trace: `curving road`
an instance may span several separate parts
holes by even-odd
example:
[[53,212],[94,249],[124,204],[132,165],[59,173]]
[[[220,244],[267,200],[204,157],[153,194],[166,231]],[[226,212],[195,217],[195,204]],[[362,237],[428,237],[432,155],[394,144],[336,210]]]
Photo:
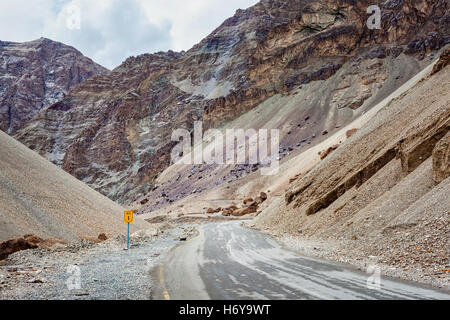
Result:
[[225,223],[212,223],[199,227],[199,236],[172,250],[161,265],[154,270],[154,278],[158,279],[157,284],[153,289],[152,299],[198,300],[211,299],[217,300],[270,299],[449,299],[450,295],[443,291],[434,290],[403,282],[382,278],[380,289],[374,289],[367,286],[368,274],[350,269],[334,263],[302,256],[285,249],[271,237],[258,231],[242,227],[239,222],[229,222]]

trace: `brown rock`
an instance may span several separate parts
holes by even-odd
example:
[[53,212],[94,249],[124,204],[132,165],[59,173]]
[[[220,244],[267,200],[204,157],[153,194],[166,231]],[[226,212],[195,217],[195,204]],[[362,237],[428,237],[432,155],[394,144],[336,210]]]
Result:
[[23,239],[24,238],[27,241],[34,244],[38,245],[44,242],[45,241],[41,238],[31,234],[27,234],[29,235],[24,235]]
[[8,240],[2,243],[0,243],[0,260],[2,260],[6,259],[9,255],[18,251],[30,249],[34,249],[38,248],[38,245],[34,243],[23,238],[16,238],[18,239],[14,239]]
[[450,176],[450,130],[436,145],[432,152],[433,172],[433,178],[436,183],[439,183],[446,179]]
[[319,153],[320,159],[322,160],[324,159],[331,153],[339,147],[339,144],[338,146],[337,144],[332,146],[327,149],[320,152]]
[[233,211],[232,215],[235,216],[239,217],[244,215],[256,212],[256,211],[257,210],[252,207],[244,207],[246,208],[237,209]]
[[237,216],[242,216],[251,213],[253,213],[257,212],[258,208],[258,203],[255,201],[243,208],[239,209],[235,209],[232,213],[232,215]]
[[450,60],[450,47],[448,47],[441,55],[438,61],[433,68],[432,72],[431,74],[433,75],[438,72],[444,68],[449,64]]
[[100,235],[99,233],[98,240],[103,241],[107,240],[108,239],[105,233],[101,233]]
[[40,284],[44,283],[44,280],[40,278],[33,278],[29,280],[28,283],[31,283]]
[[348,130],[346,133],[346,137],[349,138],[356,133],[359,129],[355,128],[354,129]]
[[448,139],[444,137],[448,134],[448,126],[447,124],[450,118],[450,109],[446,109],[446,111],[438,120],[429,126],[421,128],[415,133],[403,139],[399,143],[399,152],[403,171],[405,175],[410,173],[413,171],[422,163],[432,155],[436,145],[443,139],[443,144],[436,152],[436,161],[445,161],[445,155],[438,156],[445,150]]
[[224,209],[222,212],[222,216],[227,216],[231,215],[232,212],[227,209]]
[[245,204],[249,203],[254,201],[253,198],[246,198],[248,199],[244,199],[243,202]]
[[209,214],[215,213],[217,211],[215,209],[209,208],[208,208],[206,212]]
[[256,208],[257,209],[259,205],[259,203],[258,203],[255,201],[248,205],[249,208]]

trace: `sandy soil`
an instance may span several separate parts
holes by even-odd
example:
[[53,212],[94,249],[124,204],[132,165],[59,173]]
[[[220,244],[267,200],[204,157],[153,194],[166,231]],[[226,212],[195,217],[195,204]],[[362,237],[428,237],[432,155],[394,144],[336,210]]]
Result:
[[[22,236],[26,234],[34,234],[43,238],[55,237],[69,242],[81,237],[96,237],[101,233],[105,233],[109,237],[124,233],[126,229],[123,220],[123,208],[94,190],[87,186],[4,133],[0,131],[0,241]],[[147,223],[137,219],[132,226],[132,230],[138,230],[146,227]]]

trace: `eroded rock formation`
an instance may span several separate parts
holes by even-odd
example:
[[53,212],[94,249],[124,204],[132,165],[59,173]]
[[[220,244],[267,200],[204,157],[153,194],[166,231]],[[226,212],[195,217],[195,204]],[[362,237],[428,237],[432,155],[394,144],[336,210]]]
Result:
[[450,176],[450,132],[447,132],[446,136],[444,137],[438,142],[433,150],[433,178],[436,183],[440,183],[446,179]]

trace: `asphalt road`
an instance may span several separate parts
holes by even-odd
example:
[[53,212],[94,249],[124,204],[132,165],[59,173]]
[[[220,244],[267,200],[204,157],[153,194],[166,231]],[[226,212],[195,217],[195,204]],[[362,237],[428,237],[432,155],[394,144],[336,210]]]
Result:
[[379,288],[367,284],[370,275],[335,263],[302,256],[284,248],[273,238],[261,232],[243,227],[238,222],[212,223],[199,227],[199,236],[176,248],[167,255],[163,263],[154,270],[154,278],[158,284],[153,288],[152,299],[198,300],[211,299],[217,300],[270,299],[449,299],[450,295],[444,292],[430,289],[402,281],[395,281],[381,277]]

